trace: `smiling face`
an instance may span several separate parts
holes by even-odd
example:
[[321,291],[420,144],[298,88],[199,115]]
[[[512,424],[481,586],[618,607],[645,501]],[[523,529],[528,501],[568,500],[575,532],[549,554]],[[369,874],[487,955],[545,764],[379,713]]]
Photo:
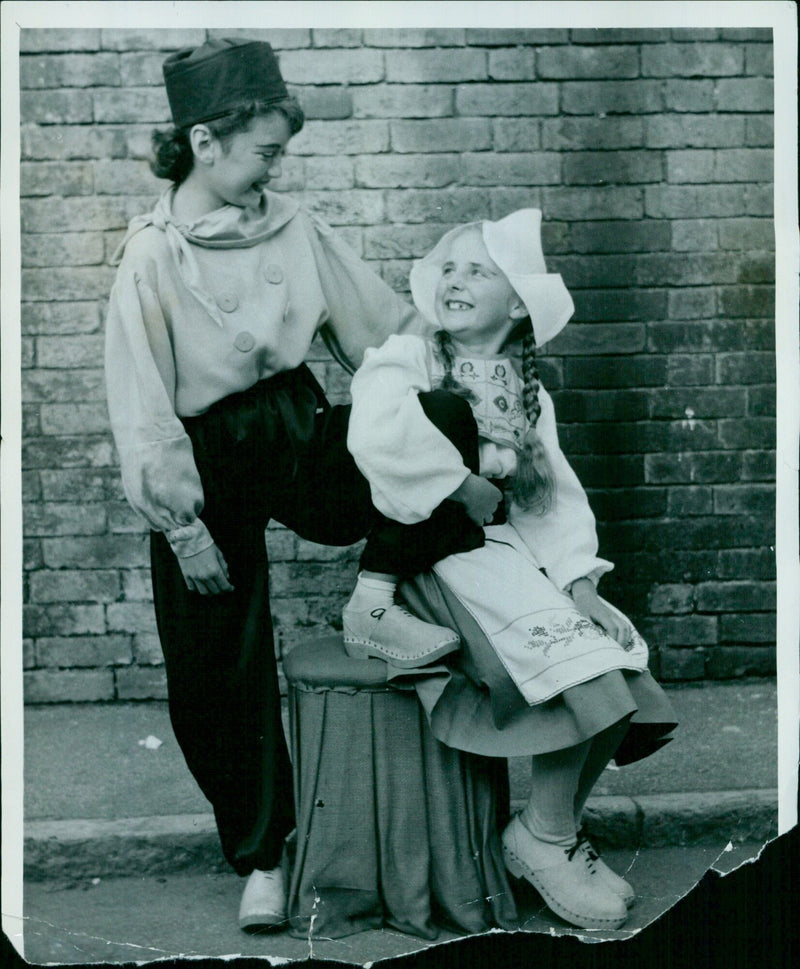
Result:
[[229,204],[241,207],[257,208],[261,200],[263,188],[273,179],[280,177],[282,158],[291,133],[288,121],[281,113],[274,113],[254,117],[246,130],[238,132],[221,141],[210,134],[205,126],[199,124],[191,131],[196,158],[195,170],[202,180],[210,210]]
[[437,319],[441,327],[450,333],[457,342],[478,352],[495,352],[500,349],[517,321],[527,315],[527,310],[503,273],[489,255],[478,228],[471,228],[454,236],[436,288],[434,304]]

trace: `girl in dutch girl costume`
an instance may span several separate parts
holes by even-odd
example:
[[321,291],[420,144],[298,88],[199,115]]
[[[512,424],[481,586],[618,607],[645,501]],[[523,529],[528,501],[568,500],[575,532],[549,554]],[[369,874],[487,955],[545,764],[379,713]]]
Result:
[[[558,333],[573,313],[573,303],[559,275],[547,274],[540,244],[541,212],[527,208],[496,222],[477,222],[451,231],[411,271],[412,296],[421,313],[440,327],[431,340],[417,335],[391,336],[381,349],[369,350],[352,383],[353,405],[348,444],[371,486],[374,503],[386,516],[415,528],[459,496],[475,527],[485,525],[485,543],[470,551],[449,555],[401,588],[415,614],[459,631],[463,645],[416,687],[436,737],[452,747],[488,756],[532,756],[532,786],[528,803],[501,834],[508,871],[531,882],[554,912],[577,926],[604,929],[622,926],[635,896],[632,887],[604,864],[581,832],[581,813],[592,788],[611,758],[623,764],[658,750],[676,723],[669,702],[647,670],[648,648],[627,618],[597,595],[596,584],[613,565],[599,556],[595,522],[585,493],[559,446],[553,404],[538,378],[534,351]],[[461,414],[462,437],[444,437],[426,417],[417,395],[446,391]],[[349,629],[345,609],[345,647],[352,656],[380,656],[408,669],[414,663],[383,654]]]

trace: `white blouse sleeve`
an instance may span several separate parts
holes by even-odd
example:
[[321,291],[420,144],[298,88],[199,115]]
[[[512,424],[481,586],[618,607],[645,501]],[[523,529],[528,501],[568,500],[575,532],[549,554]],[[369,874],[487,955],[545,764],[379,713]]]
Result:
[[128,501],[155,531],[164,531],[177,557],[187,557],[203,550],[214,542],[199,516],[204,504],[203,489],[193,456],[192,445],[174,409],[175,372],[166,325],[155,293],[137,273],[122,263],[111,294],[106,330],[105,357],[107,399],[111,424],[120,458],[123,487]]
[[542,387],[539,394],[542,411],[536,428],[547,450],[556,480],[555,504],[547,514],[539,516],[512,505],[509,511],[509,520],[535,555],[550,579],[559,589],[565,590],[578,578],[587,577],[596,585],[600,577],[613,568],[613,563],[598,557],[598,543],[595,520],[585,492],[559,446],[553,401]]
[[347,245],[321,219],[304,213],[309,223],[308,230],[320,283],[329,314],[321,329],[321,334],[335,359],[351,373],[361,364],[365,348],[381,346],[390,335],[399,333],[420,334],[430,329],[413,305],[400,297]]
[[391,336],[381,348],[367,350],[361,367],[354,376],[351,387],[353,403],[347,442],[358,466],[369,482],[375,506],[387,517],[408,524],[426,520],[437,506],[462,484],[469,474],[458,450],[427,418],[418,399],[418,393],[431,391],[427,345],[420,336]]

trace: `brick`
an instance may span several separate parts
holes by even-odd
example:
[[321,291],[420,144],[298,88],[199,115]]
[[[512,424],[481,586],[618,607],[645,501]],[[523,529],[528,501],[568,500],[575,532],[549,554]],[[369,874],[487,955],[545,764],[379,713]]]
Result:
[[745,49],[745,73],[749,75],[763,75],[772,77],[774,73],[774,67],[773,46],[771,42],[764,44],[749,44]]
[[776,617],[774,613],[753,613],[740,615],[724,615],[720,617],[720,633],[719,642],[724,643],[744,643],[748,644],[773,643],[776,638]]
[[712,452],[707,454],[688,453],[684,454],[650,454],[645,456],[645,480],[650,484],[685,483],[704,482],[709,483],[738,481],[740,476],[741,462],[739,455],[722,452]]
[[137,600],[152,600],[152,581],[150,571],[141,569],[126,569],[121,573],[122,583],[122,590],[124,599],[128,601]]
[[40,476],[40,472],[34,471],[29,471],[21,473],[21,491],[23,502],[41,501],[43,497]]
[[746,676],[774,676],[776,672],[776,655],[774,650],[762,647],[755,648],[731,646],[721,646],[710,651],[708,659],[708,676],[713,679],[740,678]]
[[22,434],[23,438],[37,437],[41,434],[40,415],[40,406],[35,404],[23,404],[22,409]]
[[485,193],[478,189],[466,188],[452,188],[447,190],[409,190],[403,193],[390,195],[387,201],[387,215],[390,222],[403,222],[407,223],[428,222],[462,223],[474,220],[478,213],[485,212]]
[[713,180],[719,182],[772,182],[773,176],[773,152],[768,149],[743,149],[732,149],[716,150],[714,159]]
[[576,220],[641,219],[643,215],[643,205],[642,190],[634,187],[617,187],[609,186],[599,193],[596,189],[575,187],[561,188],[548,188],[543,191],[543,205],[550,219]]
[[627,152],[584,152],[566,155],[564,159],[564,184],[589,185],[616,184],[631,184],[662,181],[662,165],[660,153],[654,152],[625,151]]
[[176,50],[181,48],[198,46],[205,41],[205,30],[198,28],[110,28],[101,30],[100,47],[105,50],[129,51],[134,50],[155,50],[164,52]]
[[665,148],[672,149],[685,148],[730,147],[742,144],[744,137],[744,119],[740,117],[721,117],[716,115],[685,113],[644,118],[642,122],[644,127],[643,144],[649,148]]
[[677,487],[672,486],[669,491],[667,511],[668,516],[674,518],[681,518],[686,516],[710,515],[713,510],[713,493],[711,488],[699,486]]
[[350,190],[331,192],[316,191],[305,193],[304,200],[309,209],[333,226],[358,224],[367,226],[384,220],[384,200],[381,192],[368,190]]
[[506,28],[468,28],[466,32],[466,44],[489,47],[494,46],[511,46],[527,44],[536,45],[559,44],[567,44],[569,37],[569,32],[565,29],[546,29],[542,28],[534,29]]
[[714,251],[717,246],[717,228],[721,221],[717,220],[690,219],[685,221],[677,220],[672,222],[672,248],[676,251]]
[[721,550],[719,554],[719,562],[717,573],[720,579],[747,577],[753,579],[776,579],[776,561],[774,549],[766,548],[758,549],[743,549]]
[[277,51],[281,51],[300,48],[308,48],[311,43],[311,30],[303,28],[239,28],[224,27],[220,28],[209,28],[207,32],[210,39],[226,37],[243,40],[260,40],[268,42]]
[[115,534],[124,533],[137,533],[149,530],[147,525],[125,500],[115,502],[110,502],[106,504],[108,516],[108,531]]
[[155,613],[151,603],[139,602],[118,602],[110,604],[106,607],[106,616],[109,630],[116,632],[153,634],[157,632],[156,627]]
[[723,354],[719,357],[717,363],[719,382],[731,384],[758,384],[772,382],[775,377],[775,362],[774,355],[770,353],[749,352]]
[[776,472],[776,456],[774,451],[754,451],[743,454],[742,480],[747,481],[763,480],[774,481]]
[[769,385],[762,387],[747,387],[747,415],[756,417],[763,416],[776,416],[777,412],[776,388]]
[[564,49],[556,48],[545,48],[538,51],[537,72],[539,77],[549,79],[569,80],[579,78],[636,78],[639,73],[639,57],[636,49],[629,46],[604,45],[596,47],[588,47],[575,46]]
[[105,472],[92,469],[65,469],[51,470],[45,469],[38,473],[41,480],[43,498],[47,501],[64,501],[73,499],[76,494],[81,495],[82,502],[105,501],[110,495],[109,474]]
[[589,325],[578,325],[568,327],[558,335],[549,347],[549,352],[560,354],[578,355],[595,354],[601,355],[635,353],[644,349],[645,339],[645,332],[642,324],[617,323],[606,325],[596,323]]
[[156,178],[145,161],[99,160],[94,167],[95,189],[96,195],[119,195],[120,185],[124,185],[126,196],[144,195],[150,197],[163,191],[170,183],[166,180]]
[[639,81],[566,82],[561,85],[561,109],[566,114],[584,115],[613,114],[650,114],[663,110],[663,96],[661,82]]
[[723,388],[725,389],[692,387],[685,389],[665,389],[654,390],[650,395],[650,418],[681,418],[690,420],[719,417],[744,416],[745,410],[745,392],[740,389]]
[[24,510],[24,528],[27,535],[34,536],[79,535],[92,535],[103,534],[107,525],[104,505],[81,504],[60,502],[28,505]]
[[352,155],[381,152],[389,150],[389,127],[387,122],[378,120],[368,121],[349,120],[347,121],[309,121],[304,127],[292,140],[292,153],[296,155]]
[[640,455],[577,455],[570,458],[570,462],[584,488],[619,486],[636,486],[644,483],[644,458]]
[[774,120],[772,114],[768,114],[763,116],[750,115],[745,118],[745,139],[744,143],[748,146],[757,146],[772,147],[774,144]]
[[715,644],[717,640],[717,617],[692,615],[680,615],[650,618],[642,623],[641,632],[648,642],[660,650],[666,646],[688,647]]
[[441,85],[408,84],[385,84],[374,88],[370,87],[354,88],[349,92],[352,99],[352,110],[354,118],[419,118],[442,117],[452,115],[454,98],[452,88]]
[[540,121],[534,118],[499,118],[493,121],[493,146],[495,151],[506,152],[530,151],[541,147]]
[[37,666],[63,668],[121,666],[130,664],[132,660],[130,637],[117,635],[103,636],[44,637],[37,640],[36,649]]
[[711,287],[693,287],[683,290],[674,289],[670,292],[668,298],[668,314],[671,319],[679,320],[706,319],[714,316],[716,308],[716,291]]
[[340,595],[344,597],[352,587],[357,570],[354,562],[332,563],[279,563],[271,569],[271,587],[275,596],[291,594],[300,596],[305,595]]
[[33,641],[28,639],[24,639],[22,644],[23,664],[23,669],[26,670],[31,669],[35,667],[35,657]]
[[595,356],[568,358],[565,363],[565,382],[569,388],[598,388],[659,386],[663,384],[664,370],[664,361],[644,354],[624,358]]
[[143,567],[149,567],[149,541],[145,535],[115,535],[96,538],[77,538],[45,539],[42,543],[43,563],[50,568],[68,568],[91,569]]
[[738,581],[736,582],[710,582],[701,584],[696,587],[697,609],[702,612],[762,612],[775,608],[776,602],[775,584],[768,582]]
[[771,111],[774,105],[773,88],[773,80],[766,78],[731,78],[718,82],[716,90],[716,109],[721,112],[764,112]]
[[170,123],[171,118],[165,90],[161,88],[151,88],[145,87],[136,89],[132,88],[120,89],[97,89],[93,92],[94,116],[87,119],[103,123],[135,123],[150,122],[158,124]]
[[561,180],[561,159],[558,153],[535,152],[522,154],[508,153],[500,156],[483,153],[465,154],[461,157],[462,173],[461,182],[467,185],[520,185],[559,184]]
[[667,181],[671,183],[705,183],[713,181],[714,159],[714,152],[710,149],[697,149],[695,150],[683,150],[665,153],[667,168]]
[[44,567],[44,562],[40,540],[23,538],[23,570],[28,571]]
[[116,693],[118,699],[125,700],[168,699],[166,674],[163,668],[153,667],[138,668],[132,667],[127,669],[119,669],[115,671]]
[[21,146],[21,157],[26,160],[49,160],[72,159],[116,158],[125,157],[128,151],[126,133],[121,129],[85,126],[42,126],[27,124],[20,128]]
[[660,517],[666,512],[666,489],[615,489],[608,491],[589,492],[590,506],[599,521],[608,522],[632,517],[639,519]]
[[491,127],[488,119],[459,119],[391,121],[391,136],[392,150],[400,153],[427,152],[477,151],[491,147]]
[[43,404],[41,408],[41,418],[42,434],[66,434],[99,433],[110,429],[106,403],[102,402],[94,404],[69,403],[65,404]]
[[750,215],[770,217],[773,213],[773,188],[770,184],[764,185],[756,184],[744,186],[742,190],[744,194],[746,203],[745,214]]
[[532,80],[536,78],[536,62],[535,53],[532,48],[513,48],[489,51],[489,59],[488,76],[492,79],[502,81],[525,80]]
[[314,28],[311,33],[314,48],[329,48],[360,47],[362,43],[362,31],[358,29],[340,28],[334,29],[328,28],[318,29]]
[[27,337],[23,337],[20,342],[20,363],[22,369],[31,368],[36,365],[36,354],[35,343],[33,339]]
[[719,245],[722,250],[743,250],[764,249],[772,251],[775,246],[774,226],[771,220],[748,218],[722,220],[718,225]]
[[302,85],[339,83],[362,84],[378,82],[384,79],[384,54],[378,50],[360,49],[358,50],[297,50],[285,52],[280,58],[281,72],[287,83]]
[[91,166],[84,162],[23,162],[20,168],[20,197],[57,195],[62,196],[89,195],[93,188],[93,175]]
[[771,418],[760,417],[734,420],[720,420],[719,425],[719,439],[722,446],[731,448],[746,449],[762,447],[766,444],[771,444],[775,439],[775,420]]
[[346,562],[353,561],[358,559],[360,546],[356,545],[343,547],[326,546],[298,538],[297,545],[297,562]]
[[[752,351],[772,346],[772,324],[760,326],[754,323],[734,320],[697,320],[686,322],[654,322],[648,326],[649,341],[648,350],[663,352],[730,351],[745,346],[752,347]],[[734,376],[723,376],[723,371],[718,368],[718,383],[742,383]],[[723,359],[736,369],[740,363],[745,361],[746,357],[734,355]],[[768,354],[759,355],[758,360],[766,361]]]
[[405,259],[421,257],[431,250],[441,237],[451,226],[436,223],[429,225],[424,224],[404,225],[381,225],[368,228],[365,233],[364,255],[371,259]]
[[147,634],[136,634],[133,638],[133,657],[136,664],[148,666],[159,666],[164,664],[164,658],[159,639],[157,635]]
[[[542,189],[534,186],[524,186],[520,187],[491,187],[485,190],[489,204],[489,218],[498,220],[513,212],[522,208],[535,207],[542,208],[541,195]],[[485,197],[482,210],[474,215],[473,218],[486,216]]]
[[270,530],[267,534],[267,543],[270,562],[283,561],[293,561],[296,557],[296,546],[297,540],[292,532],[285,530],[274,531]]
[[671,78],[664,82],[664,105],[667,111],[688,112],[709,112],[713,110],[714,94],[714,82],[709,80],[688,80]]
[[22,122],[33,122],[41,124],[72,124],[89,123],[93,121],[93,96],[84,90],[68,89],[49,91],[21,91],[20,96],[20,117]]
[[26,334],[69,334],[98,332],[102,323],[98,303],[86,301],[77,301],[72,303],[31,304],[23,303],[21,317],[22,332]]
[[439,29],[433,28],[408,28],[396,29],[367,28],[363,30],[363,43],[369,47],[439,47],[462,46],[465,42],[465,31],[461,29],[443,28]]
[[456,155],[435,155],[431,157],[423,155],[409,155],[399,156],[391,154],[385,155],[359,157],[355,163],[355,177],[359,186],[397,188],[415,187],[432,188],[458,183],[461,172],[460,158]]
[[659,678],[666,682],[673,682],[700,679],[704,677],[706,657],[706,651],[702,649],[674,649],[667,647],[659,647],[659,654],[660,671]]
[[163,52],[122,52],[119,63],[119,74],[121,86],[128,88],[134,87],[159,86],[164,84],[162,66],[165,58]]
[[735,185],[711,185],[700,186],[679,185],[650,185],[644,187],[644,209],[646,216],[657,218],[677,217],[681,218],[704,217],[735,216],[746,214],[741,189]]
[[580,390],[566,389],[551,392],[559,424],[567,422],[637,420],[647,417],[648,409],[648,392],[643,390],[626,391],[614,390],[605,391],[599,390]]
[[488,78],[486,53],[475,48],[426,50],[420,49],[392,50],[386,51],[386,81],[404,83],[435,82],[440,83],[482,80]]
[[714,490],[714,514],[743,514],[762,515],[768,518],[772,516],[775,510],[775,488],[771,485],[732,485],[723,487],[717,486]]
[[25,56],[20,59],[20,89],[75,88],[118,85],[120,81],[120,64],[117,54],[95,53],[89,54],[49,54],[45,56]]
[[726,40],[760,42],[771,42],[773,38],[772,30],[769,26],[764,28],[723,28],[721,32],[722,38]]
[[637,44],[660,43],[670,39],[670,32],[666,29],[658,29],[649,27],[645,29],[625,28],[578,28],[570,30],[570,38],[573,43],[582,44]]
[[24,674],[24,699],[26,704],[61,702],[71,702],[108,701],[114,699],[114,675],[112,670],[33,670]]
[[464,84],[456,89],[456,112],[463,116],[522,116],[555,115],[559,113],[559,94],[557,85],[541,82],[536,83]]
[[569,225],[569,240],[571,250],[577,253],[623,252],[650,252],[660,250],[669,250],[671,240],[670,223],[666,220],[662,222],[611,221],[607,222],[576,223]]
[[[618,290],[597,290],[590,292],[576,292],[572,293],[576,308],[575,321],[618,321],[661,320],[667,315],[667,293],[663,291],[630,289],[622,293]],[[654,362],[655,369],[665,373],[665,366],[663,362]]]
[[97,231],[125,228],[132,217],[145,211],[149,205],[139,195],[128,198],[123,197],[47,199],[28,199],[21,202],[22,232],[43,232]]
[[104,347],[104,337],[100,334],[74,336],[40,336],[37,341],[38,364],[43,368],[90,368],[103,361]]
[[104,258],[104,243],[102,235],[94,233],[69,233],[59,234],[45,235],[27,235],[22,238],[21,256],[23,268],[42,267],[53,267],[101,264]]
[[653,586],[648,597],[648,608],[651,613],[660,614],[686,614],[692,611],[694,604],[694,586],[686,584],[665,584]]
[[306,88],[302,94],[302,106],[306,119],[343,119],[350,118],[353,114],[353,94],[347,89],[339,86],[333,87],[327,87]]
[[44,28],[23,28],[20,32],[20,53],[79,51],[97,51],[100,46],[100,31],[96,29]]
[[730,44],[720,44],[687,43],[645,46],[641,47],[641,65],[642,75],[646,77],[667,77],[686,76],[722,77],[740,74],[744,66],[744,53],[741,47]]
[[103,606],[98,604],[88,605],[55,603],[43,605],[27,605],[23,607],[23,624],[26,635],[33,637],[46,636],[56,632],[65,635],[90,634],[97,633],[101,634],[106,632],[103,610]]
[[119,574],[115,571],[91,571],[43,570],[30,574],[29,596],[31,602],[112,602],[119,596],[120,590]]
[[560,117],[556,119],[545,118],[541,121],[542,145],[543,149],[560,150],[583,150],[620,149],[642,147],[644,143],[644,118],[611,117],[602,119],[583,117]]

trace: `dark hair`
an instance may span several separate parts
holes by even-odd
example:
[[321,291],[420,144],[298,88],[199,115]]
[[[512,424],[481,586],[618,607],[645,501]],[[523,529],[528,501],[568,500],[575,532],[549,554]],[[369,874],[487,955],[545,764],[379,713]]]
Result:
[[[529,425],[518,456],[517,469],[513,477],[509,479],[508,490],[513,500],[521,507],[538,515],[544,515],[552,508],[555,498],[555,478],[549,458],[536,428],[541,411],[539,398],[540,380],[535,358],[536,346],[530,318],[526,318],[514,330],[517,339],[506,342],[522,342],[523,405]],[[440,329],[434,333],[435,347],[445,371],[440,387],[473,403],[478,400],[473,392],[453,377],[453,368],[455,359],[450,332]]]
[[[203,122],[226,151],[230,140],[235,134],[248,129],[253,118],[277,113],[286,118],[292,136],[302,129],[305,118],[299,103],[292,97],[278,102],[253,101],[241,105],[219,118]],[[153,131],[151,139],[155,158],[149,164],[156,177],[169,179],[176,185],[181,184],[193,169],[194,156],[189,139],[190,128],[174,128]]]

